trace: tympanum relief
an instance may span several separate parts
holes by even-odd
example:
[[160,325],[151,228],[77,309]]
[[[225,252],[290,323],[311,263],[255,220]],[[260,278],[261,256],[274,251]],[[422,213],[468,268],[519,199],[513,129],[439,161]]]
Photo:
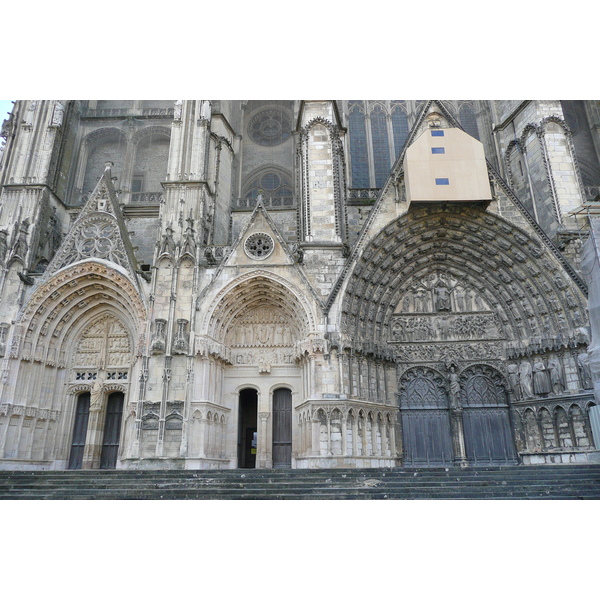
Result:
[[436,272],[425,277],[411,286],[401,299],[392,320],[390,331],[390,341],[397,344],[397,356],[400,361],[414,361],[425,362],[465,360],[498,359],[502,356],[501,345],[496,342],[505,338],[502,325],[495,312],[477,290],[441,272]]
[[229,333],[226,344],[231,348],[234,365],[257,365],[260,372],[269,373],[272,365],[294,365],[294,345],[297,335],[295,328],[291,325],[285,315],[273,309],[266,308],[253,311],[240,319]]

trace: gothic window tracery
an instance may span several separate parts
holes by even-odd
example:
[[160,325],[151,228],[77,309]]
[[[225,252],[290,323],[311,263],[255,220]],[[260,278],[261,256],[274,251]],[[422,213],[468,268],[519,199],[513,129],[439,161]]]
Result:
[[370,115],[371,125],[371,132],[373,151],[373,156],[375,175],[375,185],[379,188],[383,186],[390,170],[390,162],[389,143],[387,125],[387,117],[380,105],[375,105]]
[[271,167],[251,175],[245,187],[244,198],[252,200],[256,200],[260,196],[265,199],[280,199],[283,201],[293,199],[293,188],[290,176],[282,170]]
[[355,102],[350,110],[348,118],[350,146],[351,170],[351,187],[356,188],[370,188],[368,161],[367,138],[365,119],[364,107],[362,102]]

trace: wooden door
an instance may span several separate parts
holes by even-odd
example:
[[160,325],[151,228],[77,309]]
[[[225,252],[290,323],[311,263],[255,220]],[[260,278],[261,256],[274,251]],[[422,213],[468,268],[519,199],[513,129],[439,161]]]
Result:
[[106,469],[115,468],[118,454],[123,407],[124,394],[121,392],[114,392],[108,396],[102,449],[100,463],[100,469]]
[[403,461],[405,466],[428,467],[451,465],[453,460],[451,427],[447,394],[444,378],[437,372],[424,366],[408,370],[401,378],[399,399],[402,424],[404,454]]
[[461,402],[463,409],[463,420],[466,455],[470,465],[495,465],[516,464],[517,457],[512,434],[505,381],[500,373],[485,365],[476,365],[468,368],[462,375]]
[[70,456],[68,465],[68,469],[82,469],[83,457],[88,426],[90,403],[90,393],[86,392],[78,396],[75,415]]
[[282,468],[291,467],[292,441],[292,395],[290,389],[281,388],[274,391],[273,400],[273,467],[278,468]]

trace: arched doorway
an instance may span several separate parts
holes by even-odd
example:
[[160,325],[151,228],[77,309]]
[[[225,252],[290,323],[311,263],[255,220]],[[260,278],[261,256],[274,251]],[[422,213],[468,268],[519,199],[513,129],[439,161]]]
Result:
[[473,465],[488,465],[517,464],[516,452],[512,434],[506,388],[502,375],[494,369],[485,365],[473,365],[461,373],[461,403],[463,410],[464,441],[467,460]]
[[400,408],[404,441],[404,464],[412,466],[440,466],[451,464],[453,459],[449,406],[444,378],[431,368],[419,367],[408,370],[400,379]]
[[292,446],[292,392],[287,388],[277,388],[273,394],[273,439],[272,444],[273,468],[291,468]]
[[[71,447],[68,465],[69,470],[83,469],[86,444],[93,461],[93,450],[89,447],[93,445],[98,432],[94,427],[88,427],[90,420],[90,409],[102,413],[102,407],[91,407],[91,392],[84,392],[77,397],[77,401],[72,433]],[[113,392],[108,395],[105,403],[103,426],[101,430],[102,438],[99,467],[103,469],[111,469],[116,467],[120,442],[124,397],[123,392]]]
[[250,388],[245,388],[240,391],[239,396],[239,417],[238,440],[238,468],[255,468],[258,448],[257,420],[258,402],[258,394],[256,389]]

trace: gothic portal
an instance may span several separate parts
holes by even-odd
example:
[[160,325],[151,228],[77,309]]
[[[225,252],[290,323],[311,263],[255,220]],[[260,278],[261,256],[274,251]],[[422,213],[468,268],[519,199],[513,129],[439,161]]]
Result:
[[595,370],[590,365],[586,273],[581,268],[581,248],[590,231],[586,214],[600,189],[597,101],[94,101],[18,101],[2,127],[0,163],[0,469],[270,469],[525,464],[593,461],[600,433],[593,430]]

